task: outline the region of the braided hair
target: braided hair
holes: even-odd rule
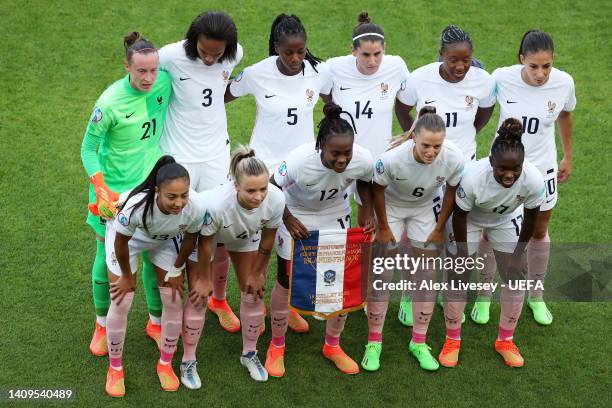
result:
[[[354,38],[360,35],[368,33],[373,33],[380,34],[382,37],[374,35],[370,35],[364,36],[354,40],[353,41],[352,45],[354,49],[359,47],[361,41],[379,41],[384,46],[384,31],[379,25],[372,23],[367,11],[364,11],[359,14],[357,19],[358,23],[353,30],[352,37]]]
[[[354,139],[355,130],[354,121],[350,113],[342,110],[340,106],[332,102],[327,102],[324,106],[323,110],[324,118],[319,122],[318,126],[319,130],[317,135],[315,147],[317,153],[327,141],[334,135],[342,135],[349,136]],[[343,113],[347,114],[351,120],[351,123],[339,116]]]
[[[130,64],[134,53],[139,53],[146,54],[154,52],[157,52],[156,47],[149,41],[146,38],[142,37],[140,33],[135,31],[128,34],[124,37],[124,46],[126,54],[126,60]]]
[[[517,119],[513,118],[509,118],[505,120],[497,131],[497,135],[493,142],[491,149],[491,158],[499,158],[500,156],[510,152],[517,153],[522,157],[524,157],[524,146],[521,141],[523,132],[522,122]]]
[[[276,46],[284,42],[290,37],[297,36],[301,38],[306,42],[307,40],[307,36],[306,31],[300,19],[295,15],[288,15],[283,13],[277,16],[272,24],[269,40],[269,56],[278,55],[276,51]],[[306,48],[305,60],[309,62],[313,69],[317,72],[316,67],[322,60],[313,55],[310,50]]]
[[[441,57],[443,50],[450,46],[450,45],[464,43],[468,44],[470,49],[473,50],[473,44],[470,35],[465,31],[459,27],[451,24],[444,28],[441,33],[440,44],[440,56],[439,61],[443,61]],[[481,69],[485,68],[484,64],[479,60],[473,57],[471,65]]]
[[[145,196],[138,202],[132,206],[132,210],[130,218],[134,211],[144,205],[142,220],[145,231],[148,233],[147,214],[152,214],[155,203],[155,197],[156,193],[155,189],[166,183],[176,179],[185,178],[189,184],[189,173],[182,165],[178,164],[172,156],[165,155],[160,157],[146,179],[132,190],[125,201],[126,202],[135,195],[144,192]]]
[[[520,63],[520,55],[526,56],[527,55],[536,53],[540,51],[546,51],[554,54],[554,43],[549,33],[537,30],[528,30],[523,36],[520,45],[518,56]]]

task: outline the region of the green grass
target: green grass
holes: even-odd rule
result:
[[[357,13],[367,7],[375,21],[385,28],[388,53],[401,55],[412,70],[437,58],[439,31],[451,22],[471,32],[477,57],[486,63],[488,70],[514,63],[522,32],[534,26],[552,32],[557,51],[556,65],[574,76],[578,102],[574,117],[574,171],[570,182],[560,187],[560,199],[551,223],[551,235],[554,242],[608,242],[611,162],[608,157],[610,118],[610,22],[612,2],[543,1],[514,4],[503,1],[458,3],[447,1],[382,2],[325,1],[311,2],[162,2],[158,5],[118,2],[19,1],[7,0],[0,3],[0,207],[2,211],[0,249],[0,309],[0,388],[73,388],[80,406],[120,405],[106,397],[103,390],[107,359],[89,356],[87,348],[93,325],[90,270],[94,252],[92,229],[85,225],[87,181],[78,156],[82,135],[96,98],[111,83],[123,75],[122,35],[137,29],[160,46],[181,38],[192,19],[204,9],[222,9],[234,16],[245,55],[241,68],[265,58],[270,23],[279,11],[299,14],[309,32],[309,48],[322,59],[347,53]],[[521,370],[506,369],[492,349],[496,325],[481,327],[466,323],[460,367],[431,374],[420,371],[406,351],[410,333],[395,320],[397,305],[391,305],[386,327],[381,372],[344,377],[319,355],[324,331],[322,322],[311,321],[312,333],[305,335],[288,334],[287,377],[256,385],[238,364],[241,336],[224,333],[210,314],[198,353],[204,386],[201,391],[170,394],[159,391],[155,371],[156,349],[144,335],[146,312],[140,289],[130,316],[125,357],[128,394],[123,405],[235,405],[253,402],[260,406],[405,404],[473,406],[542,404],[599,406],[609,404],[611,386],[610,363],[610,304],[552,304],[556,323],[546,328],[537,327],[526,310],[515,335],[528,364]],[[242,98],[228,106],[229,131],[233,142],[248,142],[256,111],[252,98]],[[343,339],[346,352],[360,360],[368,328],[362,312],[350,316]],[[430,330],[430,344],[437,355],[444,335],[442,314],[437,308]],[[497,120],[495,113],[490,125],[479,135],[480,155],[485,154]],[[234,278],[230,280],[230,302],[238,305]],[[270,331],[259,340],[264,354]],[[269,290],[276,272],[271,268]]]

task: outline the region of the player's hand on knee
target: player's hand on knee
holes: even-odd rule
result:
[[[199,307],[205,305],[208,297],[212,296],[213,288],[212,282],[208,279],[198,278],[191,289],[189,293],[189,299],[194,306]]]
[[[110,288],[111,300],[116,302],[118,306],[119,306],[127,293],[135,291],[135,285],[130,276],[121,274],[120,278],[114,282],[109,283]]]
[[[246,292],[254,295],[262,299],[264,298],[265,284],[265,275],[260,273],[255,273],[248,277],[247,284],[247,290]]]

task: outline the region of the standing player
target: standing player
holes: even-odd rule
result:
[[[392,241],[399,242],[404,230],[409,240],[415,257],[425,259],[434,259],[440,251],[428,243],[443,244],[445,224],[454,209],[455,193],[460,180],[464,161],[463,154],[452,142],[445,140],[446,125],[432,106],[425,106],[421,110],[415,126],[414,137],[399,147],[385,152],[377,162],[374,178],[374,202],[378,224],[376,241],[384,245]],[[422,291],[418,293],[413,301],[413,321],[412,338],[409,348],[424,370],[437,370],[439,366],[426,343],[426,335],[435,304],[435,291]],[[365,370],[374,371],[379,370],[382,347],[382,332],[388,301],[368,301],[369,336],[361,365]],[[436,270],[425,264],[416,272],[417,284],[424,279],[433,282]],[[441,204],[441,186],[446,186]]]
[[[574,82],[570,75],[553,67],[554,57],[554,46],[552,38],[548,33],[535,30],[530,30],[523,35],[518,56],[520,64],[495,70],[493,74],[497,87],[497,97],[500,107],[500,123],[510,117],[521,118],[523,127],[526,158],[537,167],[544,177],[546,185],[546,200],[542,204],[533,236],[528,246],[527,257],[529,279],[543,282],[547,271],[550,249],[550,239],[548,233],[548,224],[558,197],[556,184],[567,181],[572,171],[572,135],[573,123],[572,112],[576,105]],[[532,289],[529,295],[528,304],[532,311],[535,321],[542,325],[551,325],[553,318],[543,299],[543,292],[539,289]],[[488,320],[489,301],[490,293],[480,293],[486,301],[476,303],[472,316],[484,315],[480,322],[485,324]],[[559,132],[563,150],[563,157],[557,166],[557,152],[555,140],[555,122],[559,123]],[[481,276],[481,280],[492,280],[493,276]]]
[[[449,25],[441,32],[440,49],[441,62],[435,62],[422,67],[412,72],[408,79],[405,89],[399,92],[398,99],[410,109],[416,105],[418,112],[423,106],[434,105],[439,115],[445,120],[447,139],[456,145],[463,153],[466,163],[476,159],[476,135],[488,122],[494,109],[495,99],[495,83],[492,77],[484,70],[473,65],[473,45],[469,34],[457,26]],[[403,325],[411,326],[410,299],[402,299],[398,316]],[[393,142],[396,144],[408,138],[408,134]]]
[[[110,365],[107,373],[106,392],[113,397],[125,396],[124,373],[122,363],[123,346],[125,341],[128,314],[131,307],[136,284],[135,275],[138,264],[138,253],[149,251],[156,274],[163,306],[161,355],[157,365],[157,371],[162,389],[166,391],[176,391],[180,383],[172,368],[172,358],[177,346],[183,319],[182,295],[183,291],[183,269],[188,256],[195,248],[197,234],[201,227],[204,211],[190,199],[189,176],[185,168],[175,162],[171,156],[162,156],[144,182],[122,196],[123,207],[114,220],[107,225],[106,238],[106,260],[112,301],[108,313],[108,344]],[[192,292],[200,290],[199,295],[208,296],[212,288],[209,277],[200,285],[195,285],[195,275],[189,279]]]
[[[285,200],[282,192],[276,187],[269,184],[269,174],[265,163],[256,157],[252,149],[241,146],[233,153],[230,165],[230,173],[233,181],[200,194],[207,209],[198,244],[198,256],[200,267],[210,270],[210,258],[216,241],[225,245],[235,268],[241,295],[240,311],[243,346],[240,363],[247,368],[252,378],[257,381],[267,381],[268,374],[257,356],[257,342],[259,337],[264,314],[264,304],[263,300],[266,278],[266,273],[277,229],[282,221]]]
[[[210,189],[228,181],[230,150],[226,113],[224,106],[224,95],[232,70],[241,61],[243,54],[242,48],[237,42],[237,31],[233,20],[224,12],[205,12],[194,19],[187,31],[185,39],[161,48],[159,52],[161,67],[172,76],[173,96],[169,107],[167,121],[159,144],[165,153],[170,154],[180,163],[186,167],[191,177],[191,188],[199,192]],[[212,269],[214,289],[213,297],[209,299],[209,309],[218,316],[221,327],[230,332],[240,331],[240,322],[228,304],[226,298],[227,277],[229,269],[229,257],[226,249],[220,245],[216,251]],[[197,312],[204,314],[205,309]]]
[[[93,295],[96,317],[95,331],[89,347],[92,355],[107,355],[106,326],[106,317],[110,304],[109,287],[105,262],[104,241],[107,220],[114,217],[117,212],[114,202],[119,198],[118,194],[134,187],[145,179],[160,156],[159,137],[162,130],[171,93],[171,83],[168,74],[158,71],[159,61],[157,51],[152,43],[133,32],[124,38],[126,54],[125,66],[128,73],[124,78],[112,84],[98,99],[82,142],[81,155],[83,165],[90,179],[88,224],[95,230],[97,250],[92,271]],[[154,270],[145,253],[142,273],[150,319],[145,332],[155,340],[159,349],[161,338],[161,303]]]
[[[523,305],[524,291],[518,288],[512,288],[512,280],[524,279],[525,246],[533,234],[540,206],[545,201],[544,182],[539,170],[526,159],[521,137],[523,131],[520,121],[510,118],[504,120],[493,143],[489,158],[484,158],[467,166],[456,194],[456,202],[452,222],[457,247],[453,251],[452,244],[449,250],[460,258],[474,257],[481,235],[486,233],[498,263],[501,277],[505,284],[501,293],[501,310],[498,335],[494,349],[501,355],[508,366],[515,367],[523,366],[524,361],[513,341],[513,336]],[[443,366],[452,367],[457,366],[460,347],[461,318],[466,301],[467,291],[446,291],[444,309],[447,335],[439,360]],[[451,272],[448,279],[469,281],[469,275]]]
[[[324,108],[325,118],[321,121],[316,142],[306,143],[293,150],[275,172],[271,180],[273,184],[283,188],[287,203],[275,247],[277,254],[278,275],[271,300],[272,339],[268,349],[265,366],[271,376],[280,377],[284,375],[285,334],[287,329],[289,273],[292,239],[305,239],[310,230],[336,228],[349,229],[351,222],[351,212],[349,197],[350,186],[356,181],[358,191],[361,195],[364,207],[363,218],[360,223],[369,233],[373,228],[371,205],[372,156],[366,149],[354,143],[353,127],[345,120],[341,118],[342,108],[329,101]],[[347,315],[341,315],[327,320],[325,342],[323,348],[323,355],[332,361],[341,372],[355,375],[359,370],[358,365],[341,349],[339,342]]]
[[[257,106],[257,117],[250,144],[257,152],[259,158],[263,160],[271,171],[285,158],[291,150],[304,143],[311,141],[314,133],[313,110],[318,100],[320,93],[329,94],[331,83],[328,67],[312,54],[307,47],[307,39],[306,30],[297,16],[281,14],[273,21],[269,42],[269,57],[245,69],[230,85],[226,94],[227,101],[249,94],[254,95]]]

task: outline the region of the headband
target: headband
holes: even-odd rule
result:
[[[358,35],[354,37],[353,38],[352,40],[354,41],[360,38],[367,36],[376,36],[381,38],[384,39],[384,37],[382,34],[376,33],[365,33]]]

